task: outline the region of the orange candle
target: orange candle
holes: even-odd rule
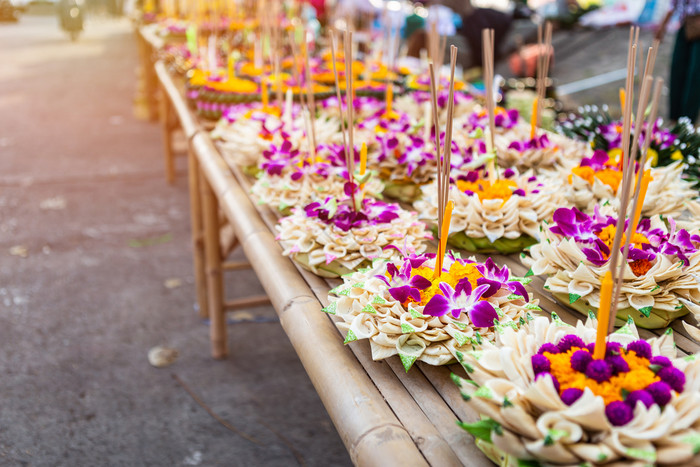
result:
[[[643,206],[643,204],[648,187],[649,183],[653,179],[650,174],[650,170],[646,170],[642,178],[641,183],[638,202],[634,213],[632,228],[632,237],[635,232],[641,217],[641,213]]]
[[[387,84],[386,93],[386,114],[389,115],[392,113],[393,95],[393,85],[390,83]]]
[[[444,259],[444,255],[446,254],[446,244],[449,233],[449,229],[454,202],[451,199],[446,205],[444,217],[442,223],[441,236],[440,234],[439,245],[433,277],[437,278],[441,276]]]
[[[364,175],[366,171],[367,159],[367,146],[365,142],[363,142],[361,147],[360,158],[360,176]]]
[[[268,87],[268,85],[266,79],[263,79],[261,85],[262,100],[263,110],[267,110],[269,102]]]
[[[538,98],[536,97],[533,102],[533,105],[531,119],[531,126],[530,139],[534,139],[535,137],[537,125],[538,105]]]
[[[613,284],[611,272],[607,270],[601,282],[601,293],[600,304],[597,317],[597,330],[594,354],[594,359],[602,359],[605,357],[606,345],[606,340],[610,318],[610,312],[612,296],[612,290]]]

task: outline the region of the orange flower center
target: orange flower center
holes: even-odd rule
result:
[[[569,175],[568,180],[570,184],[572,183],[574,174],[585,180],[592,186],[594,182],[594,178],[598,179],[603,183],[611,187],[614,193],[616,193],[622,179],[622,172],[611,168],[605,168],[596,172],[591,166],[577,166],[572,169],[572,174]],[[610,166],[610,164],[606,162],[606,166]],[[615,165],[614,160],[612,165]]]
[[[649,367],[650,363],[648,359],[639,356],[633,351],[627,352],[623,350],[620,356],[628,363],[630,371],[613,376],[607,381],[600,383],[571,368],[571,357],[575,351],[583,349],[574,346],[568,352],[556,354],[546,352],[542,353],[551,363],[551,374],[560,382],[560,393],[569,388],[575,388],[583,390],[587,387],[596,395],[603,397],[606,405],[612,402],[623,400],[623,390],[629,392],[644,389],[654,382],[661,380]]]
[[[511,180],[507,180],[503,179],[497,180],[493,184],[488,180],[479,179],[473,182],[462,180],[457,180],[457,186],[462,192],[469,191],[476,193],[481,201],[491,199],[500,199],[506,202],[512,196],[513,190],[518,188],[516,183]]]
[[[433,278],[433,268],[423,266],[412,269],[411,277],[418,275],[429,280],[432,285],[426,289],[421,291],[421,300],[419,305],[425,306],[435,294],[443,295],[438,285],[442,282],[449,284],[453,289],[461,279],[467,277],[473,289],[477,286],[477,280],[483,276],[474,265],[469,263],[465,264],[455,261],[450,267],[449,272],[443,272],[439,278]],[[409,298],[408,303],[418,303]]]

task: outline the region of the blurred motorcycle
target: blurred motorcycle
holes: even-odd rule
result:
[[[83,29],[84,15],[85,5],[84,0],[61,0],[58,5],[58,12],[61,28],[67,32],[68,32],[72,41],[76,41],[78,38],[80,33]]]

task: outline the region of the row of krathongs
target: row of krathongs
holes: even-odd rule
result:
[[[433,366],[461,362],[467,377],[453,376],[466,402],[482,419],[462,426],[476,437],[478,446],[497,463],[559,465],[700,463],[700,364],[694,355],[678,357],[670,324],[681,318],[685,336],[700,341],[694,318],[700,318],[700,205],[693,175],[700,137],[688,121],[666,129],[657,113],[662,82],[653,78],[656,44],[641,52],[637,30],[630,33],[627,83],[621,95],[623,118],[611,119],[603,110],[591,109],[560,124],[556,133],[538,126],[545,86],[539,87],[529,123],[516,111],[500,107],[493,83],[492,35],[483,33],[486,95],[473,97],[466,84],[454,78],[454,48],[449,66],[439,66],[444,47],[439,37],[428,34],[428,61],[409,71],[369,53],[358,61],[351,32],[329,36],[326,49],[312,55],[303,43],[286,46],[292,52],[256,59],[255,51],[222,61],[221,66],[190,69],[188,93],[200,112],[220,117],[212,133],[228,163],[239,167],[254,179],[250,196],[280,213],[276,236],[286,256],[318,276],[343,279],[330,293],[330,304],[322,310],[334,317],[347,342],[368,340],[374,360],[399,357],[407,373],[417,360]],[[566,324],[556,314],[546,315],[529,289],[539,275],[552,299],[581,313],[586,323]],[[640,339],[637,327],[663,330],[652,339]],[[503,255],[513,255],[520,276],[501,263]],[[546,78],[547,53],[539,61],[541,82]],[[546,28],[542,40],[545,51],[552,33]],[[191,55],[188,67],[199,63]]]

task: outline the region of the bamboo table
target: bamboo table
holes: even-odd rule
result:
[[[190,186],[197,292],[200,306],[208,309],[211,325],[212,354],[216,358],[224,357],[227,351],[225,319],[227,304],[223,299],[224,252],[220,248],[219,223],[220,211],[233,228],[237,245],[241,246],[267,293],[285,331],[356,465],[384,466],[401,465],[491,465],[490,461],[475,446],[473,437],[456,425],[457,418],[468,423],[478,420],[479,415],[468,410],[450,376],[450,371],[463,374],[460,366],[436,367],[419,362],[406,374],[398,358],[372,362],[368,343],[361,341],[343,345],[343,339],[333,322],[335,318],[320,311],[328,302],[328,291],[340,282],[323,279],[297,267],[281,254],[282,250],[275,240],[274,227],[278,217],[267,207],[256,207],[248,196],[250,181],[240,170],[227,164],[206,131],[202,129],[186,104],[178,87],[162,65],[156,67],[161,84],[190,142]],[[557,312],[563,320],[572,323],[582,317],[557,303],[544,291],[542,278],[534,278],[529,288],[544,310]],[[680,324],[673,325],[679,349],[685,353],[699,352],[700,347],[688,337]],[[527,271],[515,257],[493,256],[495,262],[507,265],[514,274],[522,276]],[[651,337],[653,332],[640,330],[642,337]]]

